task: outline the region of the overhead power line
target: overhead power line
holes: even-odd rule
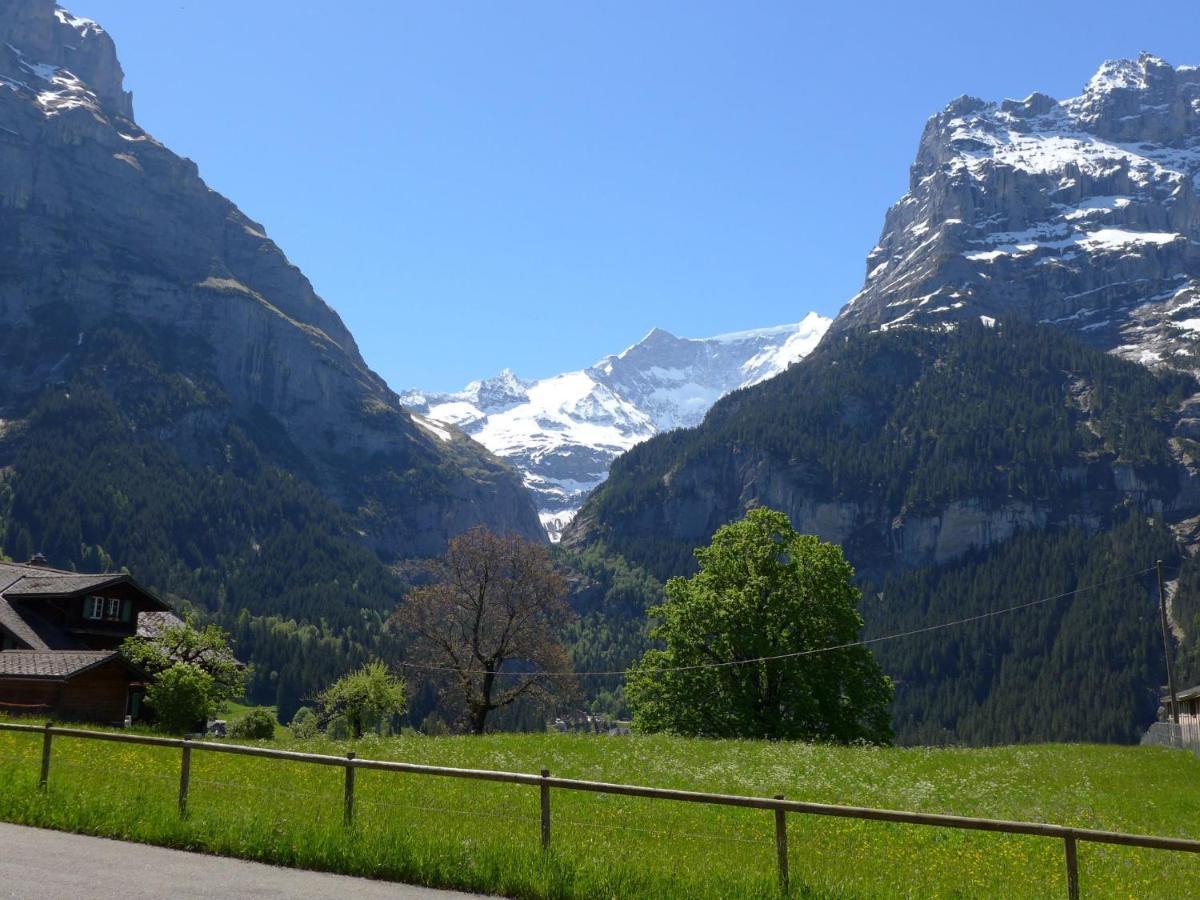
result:
[[[1156,570],[1152,567],[1055,595],[979,614],[916,629],[824,647],[751,658],[681,666],[639,669],[639,673],[653,674],[715,669],[772,662],[821,654],[880,643],[951,628],[1050,603],[1088,591],[1095,590],[1143,576]],[[491,673],[496,676],[519,676],[539,675],[551,677],[578,677],[625,676],[629,669],[601,671],[499,671]],[[407,662],[401,664],[404,668],[478,675],[490,674],[483,669],[469,669]]]

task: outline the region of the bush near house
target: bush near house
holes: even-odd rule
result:
[[[270,710],[262,707],[250,709],[243,717],[232,724],[229,729],[228,733],[230,737],[239,739],[260,740],[271,740],[275,737],[276,729],[278,724],[275,717]]]

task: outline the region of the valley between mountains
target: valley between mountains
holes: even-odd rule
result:
[[[903,743],[1135,742],[1156,716],[1164,678],[1152,564],[1166,562],[1181,680],[1200,680],[1200,341],[1200,70],[1150,56],[1104,62],[1075,98],[955,99],[925,124],[905,194],[888,209],[860,291],[830,320],[799,298],[792,325],[747,321],[743,332],[693,340],[656,328],[631,347],[573,371],[533,381],[507,370],[453,393],[393,389],[369,367],[346,325],[260,225],[203,182],[199,168],[138,126],[114,43],[102,26],[44,0],[0,1],[0,541],[12,560],[43,553],[57,566],[87,571],[127,568],[177,606],[226,627],[251,668],[250,699],[275,705],[284,719],[339,674],[398,647],[386,621],[449,539],[476,526],[550,543],[572,582],[572,660],[581,671],[621,671],[649,646],[647,614],[669,578],[694,572],[693,550],[756,505],[783,510],[797,529],[843,545],[863,587],[867,638],[883,637],[1045,598],[1060,598],[1026,612],[876,646],[879,660],[896,681],[895,730]],[[580,707],[621,717],[626,711],[620,676],[586,681]],[[411,698],[414,725],[438,709],[436,691]],[[526,707],[501,724],[528,728],[544,724],[544,710]]]

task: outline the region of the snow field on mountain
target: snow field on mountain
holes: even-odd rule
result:
[[[522,380],[510,370],[470,384],[462,391],[446,395],[413,390],[400,398],[424,427],[440,422],[457,426],[497,455],[513,463],[538,501],[540,518],[553,540],[570,522],[586,494],[604,481],[612,459],[661,431],[697,425],[715,402],[730,391],[769,379],[814,350],[831,322],[813,312],[796,324],[732,333],[705,339],[680,338],[657,328],[619,354],[608,356],[591,367],[535,381]]]

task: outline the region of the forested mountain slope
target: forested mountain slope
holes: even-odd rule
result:
[[[842,544],[861,573],[871,577],[899,569],[952,562],[972,550],[989,548],[1023,530],[1079,524],[1096,530],[1123,517],[1127,509],[1167,510],[1178,517],[1200,508],[1200,494],[1182,442],[1172,437],[1182,403],[1196,390],[1191,375],[1155,372],[1096,350],[1049,327],[1010,322],[990,327],[968,321],[950,332],[910,330],[865,334],[826,344],[782,376],[719,401],[700,428],[674,432],[642,444],[614,462],[612,475],[585,507],[569,541],[575,545],[597,540],[660,577],[691,570],[691,549],[753,504],[787,511],[796,527]]]

